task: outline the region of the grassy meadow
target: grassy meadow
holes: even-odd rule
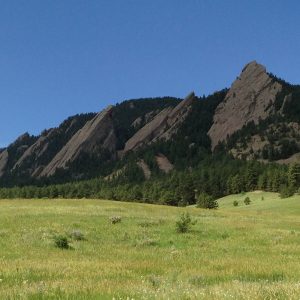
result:
[[[0,200],[0,299],[252,299],[300,299],[300,195],[281,200],[275,193],[254,192],[241,195],[232,195],[219,200],[219,210],[204,210],[193,207],[181,208],[153,205],[96,200]],[[188,233],[177,233],[174,226],[181,213],[187,211],[197,222]],[[58,235],[69,236],[72,231],[82,232],[84,240],[79,240],[69,237],[71,248],[66,250],[55,247],[53,238]],[[121,222],[113,225],[109,219],[114,216],[121,216]],[[243,201],[247,195],[251,201],[250,205],[245,205]],[[239,201],[239,206],[233,207],[233,200]]]

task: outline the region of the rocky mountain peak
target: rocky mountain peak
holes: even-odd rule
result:
[[[253,121],[257,124],[260,119],[264,119],[274,112],[274,103],[277,95],[282,89],[281,84],[273,79],[267,72],[265,67],[255,61],[252,61],[243,68],[241,73],[233,83],[223,102],[220,103],[216,109],[213,121],[213,124],[208,133],[212,141],[212,148],[214,148],[219,142],[224,140],[236,131],[240,129],[249,122]]]
[[[259,72],[266,72],[266,67],[258,63],[254,60],[246,64],[242,70],[241,74],[245,73],[245,74],[249,73],[248,74],[256,72],[256,73]]]

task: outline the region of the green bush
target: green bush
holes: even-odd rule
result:
[[[249,197],[246,197],[244,200],[245,205],[250,205],[251,201]]]
[[[191,227],[191,226],[196,224],[196,221],[192,221],[190,214],[188,212],[181,214],[181,215],[179,219],[176,223],[176,231],[179,233],[185,233],[189,231]]]
[[[55,236],[54,239],[55,246],[61,249],[69,249],[70,247],[69,242],[67,237],[62,235],[57,235],[59,236]]]
[[[293,195],[295,192],[295,188],[291,186],[281,186],[280,191],[280,197],[283,198],[287,198],[293,196]]]
[[[235,206],[235,207],[239,205],[238,201],[236,200],[234,201],[233,202],[233,206]]]
[[[214,209],[218,207],[218,204],[216,200],[211,196],[205,193],[202,193],[197,196],[197,207],[199,208]]]

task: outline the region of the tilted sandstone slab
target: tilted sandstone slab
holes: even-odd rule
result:
[[[154,137],[163,133],[168,115],[171,111],[173,109],[169,107],[164,109],[159,113],[157,114],[153,120],[148,123],[143,127],[132,137],[127,141],[125,145],[124,152],[135,149],[153,140]]]
[[[179,124],[186,118],[190,109],[192,103],[195,97],[194,93],[191,93],[182,101],[174,108],[170,107],[164,109],[160,112],[148,123],[144,126],[132,137],[127,141],[125,145],[124,152],[125,153],[131,150],[135,150],[141,146],[145,145],[163,138],[167,140],[175,133],[177,129]]]
[[[33,155],[35,158],[35,159],[39,157],[46,151],[48,147],[47,138],[50,134],[51,135],[52,130],[50,130],[46,136],[40,136],[37,141],[28,148],[26,150],[23,154],[15,164],[12,169],[14,170],[26,163],[26,160],[31,158]],[[30,170],[33,172],[36,170],[34,169]]]
[[[24,150],[22,155],[18,159],[13,166],[12,171],[17,170],[24,172],[24,171],[34,177],[37,177],[41,173],[45,166],[49,164],[54,157],[72,137],[78,130],[84,126],[86,122],[92,118],[89,119],[88,115],[77,115],[69,118],[65,120],[57,127],[46,130],[43,131],[39,137],[37,137],[36,141]]]
[[[240,76],[234,81],[223,102],[220,103],[216,109],[213,120],[213,124],[208,133],[212,142],[212,150],[219,143],[251,121],[253,121],[257,124],[260,119],[264,119],[274,112],[274,103],[277,95],[283,87],[271,77],[266,71],[265,67],[254,61],[245,66]]]
[[[112,105],[99,113],[91,120],[86,123],[66,144],[56,155],[53,159],[44,169],[39,176],[50,176],[54,174],[58,168],[66,169],[67,164],[73,162],[79,155],[83,151],[87,153],[92,153],[100,148],[104,149],[108,149],[110,151],[115,151],[116,145],[116,139],[114,131],[113,124],[111,117]]]

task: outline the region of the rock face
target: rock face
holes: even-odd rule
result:
[[[279,112],[282,114],[284,114],[284,109],[285,105],[292,101],[292,94],[289,94],[285,96],[284,99],[284,100]]]
[[[158,166],[160,170],[167,174],[170,172],[174,169],[174,165],[170,162],[166,156],[160,153],[155,157]]]
[[[151,177],[151,172],[149,167],[145,162],[143,159],[141,161],[140,159],[137,163],[137,164],[142,170],[146,179],[150,179]]]
[[[139,117],[130,125],[134,128],[139,127],[141,125],[142,121],[142,117]]]
[[[41,156],[46,151],[48,147],[47,138],[48,137],[51,135],[52,130],[51,130],[46,134],[48,135],[44,135],[40,136],[38,140],[32,145],[28,148],[26,150],[23,154],[18,160],[13,167],[12,170],[14,170],[18,168],[24,166],[22,165],[26,164],[27,159],[30,159],[34,154],[35,159]],[[32,165],[31,172],[29,173],[33,173],[35,172],[35,168],[33,164]]]
[[[224,101],[217,106],[213,120],[213,124],[208,133],[212,142],[212,148],[213,150],[220,140],[222,141],[249,122],[253,121],[257,124],[260,119],[264,119],[274,112],[274,102],[278,93],[282,88],[281,84],[273,80],[271,76],[266,71],[265,67],[254,61],[245,66],[240,75],[234,82],[227,94]]]
[[[131,150],[134,150],[142,146],[158,140],[163,139],[169,140],[174,133],[175,133],[179,126],[184,120],[188,114],[192,103],[195,97],[194,93],[192,92],[182,101],[174,108],[169,107],[164,109],[160,112],[148,123],[143,127],[132,137],[127,141],[125,145],[124,152],[125,153]]]
[[[54,157],[72,137],[75,133],[85,125],[87,121],[91,120],[96,114],[90,113],[92,114],[84,114],[72,116],[65,120],[57,127],[46,130],[43,131],[40,136],[35,137],[31,137],[32,142],[26,143],[26,140],[31,139],[29,135],[24,135],[21,145],[25,142],[27,145],[20,146],[17,148],[20,155],[16,156],[12,165],[11,172],[17,174],[25,174],[36,178],[41,173],[45,166],[49,164]],[[19,149],[24,149],[20,152]]]
[[[91,153],[100,149],[106,149],[110,151],[115,151],[116,147],[116,139],[114,131],[113,124],[111,117],[112,106],[110,106],[99,113],[91,120],[86,123],[84,127],[77,132],[69,141],[56,155],[52,160],[44,169],[39,176],[50,176],[54,174],[57,169],[62,168],[64,169],[67,168],[67,164],[73,162],[79,155],[83,151],[87,153]]]

